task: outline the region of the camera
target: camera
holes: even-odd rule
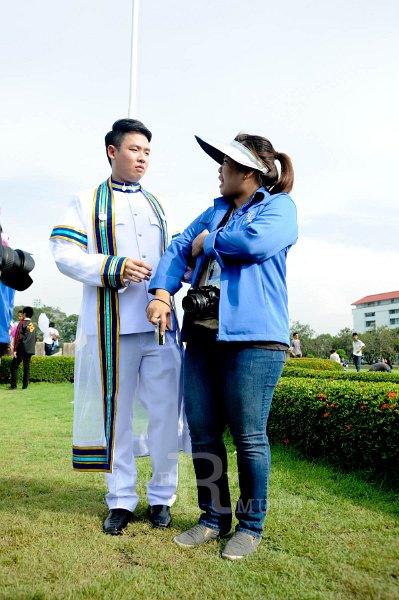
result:
[[[186,297],[183,298],[182,303],[182,307],[185,313],[193,319],[197,319],[201,320],[205,319],[218,318],[218,314],[220,291],[218,287],[212,286],[202,286],[200,287],[194,287],[189,289]]]
[[[33,282],[29,274],[35,266],[34,260],[31,254],[19,249],[14,250],[1,243],[0,246],[0,281],[5,285],[18,291],[25,291]],[[2,229],[0,224],[0,234]]]

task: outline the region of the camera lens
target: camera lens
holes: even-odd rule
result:
[[[0,280],[6,285],[18,291],[23,291],[31,285],[32,281],[31,277],[27,274],[34,268],[34,260],[30,254],[19,249],[15,250],[1,244],[0,247]]]
[[[184,311],[190,314],[199,313],[201,309],[206,307],[206,298],[204,298],[202,294],[193,293],[183,298],[182,303],[182,307]]]

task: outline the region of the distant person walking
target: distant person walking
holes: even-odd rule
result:
[[[302,358],[302,354],[300,341],[298,332],[294,332],[292,341],[291,342],[291,353],[293,357],[298,358]]]
[[[55,322],[50,322],[47,330],[44,337],[44,347],[46,356],[51,356],[57,351],[58,347],[59,332],[55,327]]]
[[[365,348],[365,344],[359,339],[358,335],[355,331],[352,335],[353,341],[353,359],[357,372],[359,372],[361,368],[362,354],[363,349]]]
[[[23,318],[18,325],[15,336],[13,358],[11,365],[11,382],[10,389],[13,390],[17,388],[18,369],[21,362],[23,362],[23,384],[22,389],[28,388],[30,373],[30,364],[31,358],[35,353],[36,335],[35,326],[31,319],[33,315],[33,310],[30,306],[23,308],[22,313]]]

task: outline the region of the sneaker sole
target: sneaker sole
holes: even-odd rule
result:
[[[231,555],[223,554],[222,552],[221,556],[224,560],[225,559],[233,561],[245,558],[251,554],[254,554],[252,553],[242,556]]]

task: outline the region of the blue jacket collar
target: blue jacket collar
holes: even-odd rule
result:
[[[238,214],[242,214],[251,206],[256,203],[258,204],[262,204],[266,203],[270,196],[270,194],[264,187],[260,187],[244,205],[240,207],[237,211]],[[227,209],[231,206],[231,202],[226,197],[222,196],[215,199],[214,202],[215,209]]]

